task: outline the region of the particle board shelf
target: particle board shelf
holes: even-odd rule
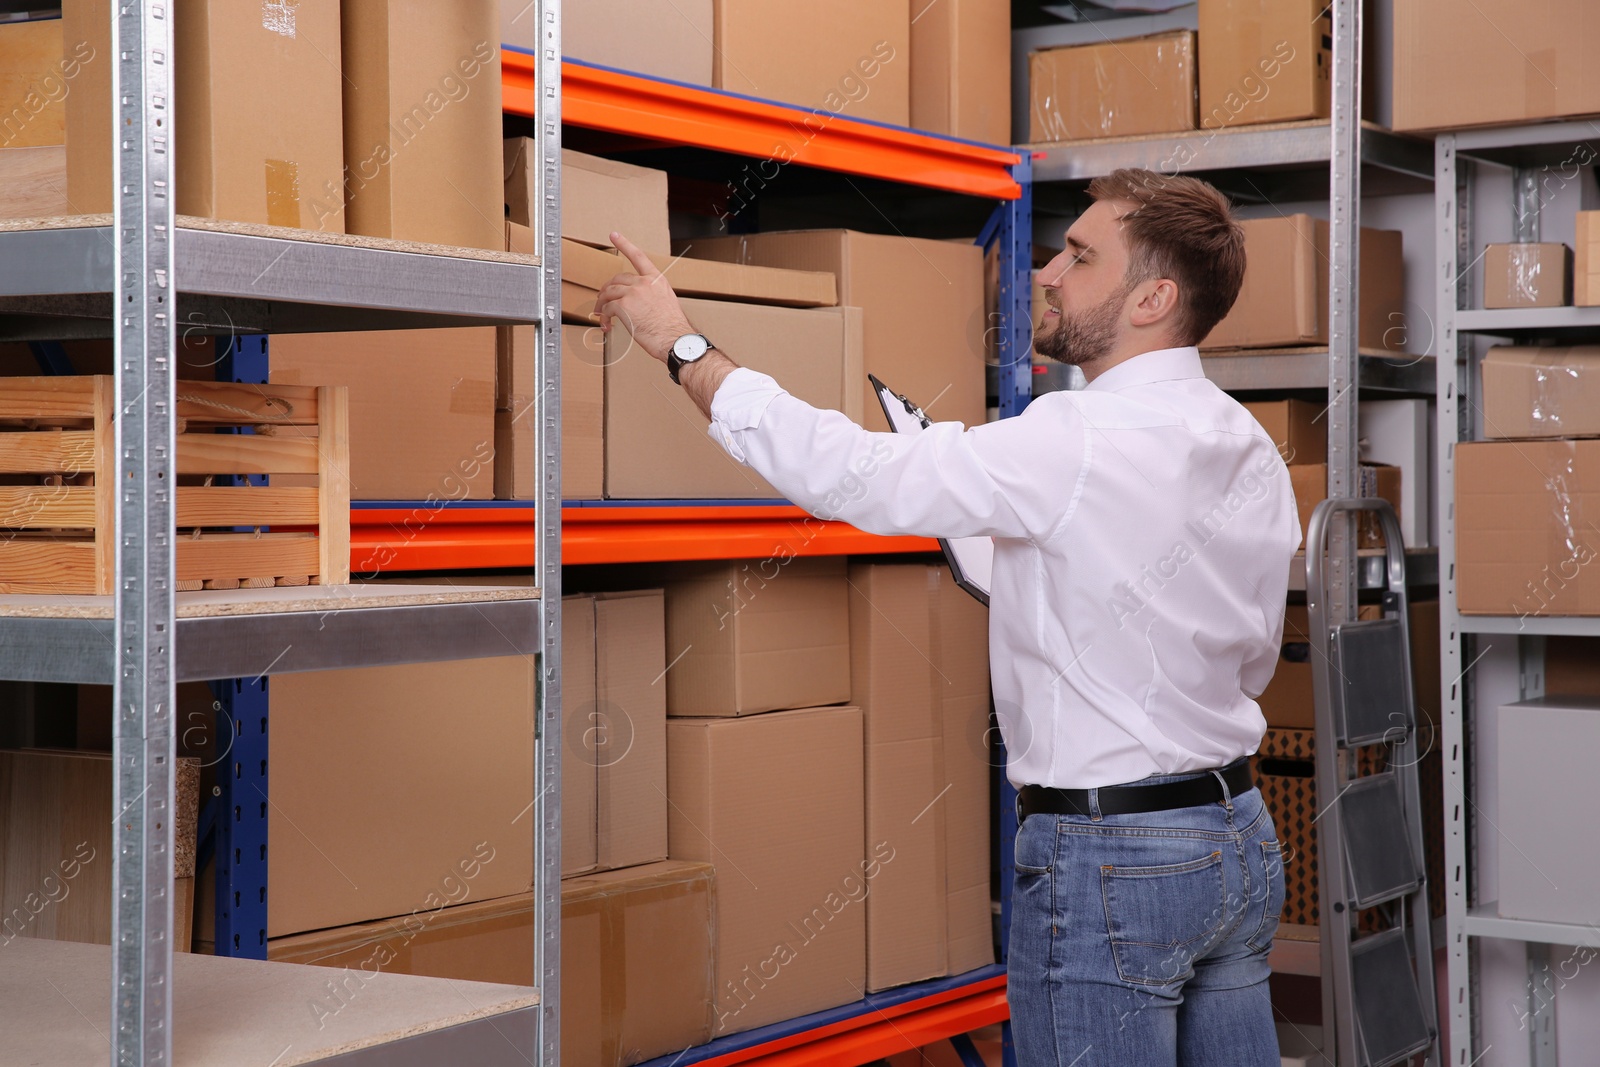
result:
[[[457,1063],[501,1067],[535,1062],[535,1010],[540,998],[534,988],[367,972],[340,972],[321,967],[178,953],[173,956],[171,1000],[174,1067],[227,1064],[237,1067],[292,1067],[336,1059],[342,1067],[377,1067],[381,1064]],[[107,1063],[111,1012],[110,947],[16,937],[6,945],[6,964],[0,976],[0,1063],[95,1067]]]
[[[1437,548],[1407,548],[1406,555],[1406,579],[1408,588],[1414,589],[1438,586],[1438,553]],[[1356,563],[1358,587],[1362,591],[1387,589],[1386,558],[1383,549],[1359,549]],[[1306,592],[1306,556],[1302,550],[1294,556],[1290,567],[1289,592]]]
[[[1496,634],[1600,637],[1600,616],[1500,615],[1475,615],[1462,613],[1459,619],[1459,631],[1466,634]]]
[[[1084,182],[1126,166],[1169,173],[1212,173],[1224,171],[1277,169],[1325,171],[1333,155],[1333,137],[1330,123],[1324,119],[1302,122],[1248,125],[1154,135],[1102,138],[1021,146],[1032,153],[1035,183]],[[1425,191],[1433,182],[1433,147],[1428,141],[1393,133],[1369,123],[1362,123],[1362,162],[1366,172],[1385,172],[1403,179],[1399,187]]]
[[[1463,333],[1480,333],[1512,338],[1520,338],[1531,333],[1561,332],[1600,335],[1600,307],[1553,307],[1548,308],[1460,310],[1456,314],[1456,329]]]
[[[686,1067],[691,1064],[714,1067],[756,1062],[776,1067],[816,1067],[868,1063],[1009,1019],[1004,966],[994,965],[957,976],[924,982],[869,995],[860,1001],[721,1039],[648,1062],[641,1067]]]
[[[406,663],[536,654],[539,649],[539,589],[502,586],[471,588],[431,585],[357,583],[350,585],[176,593],[175,673],[179,682]],[[0,677],[30,681],[106,684],[112,681],[114,654],[114,598],[109,596],[0,596]]]
[[[1013,151],[846,116],[568,60],[562,64],[562,119],[570,125],[642,137],[661,144],[696,147],[763,159],[780,158],[794,164],[988,198],[1014,200],[1022,194],[1011,168],[1020,160]],[[505,113],[537,118],[538,102],[534,55],[507,47],[502,52],[502,106]]]
[[[1208,378],[1225,390],[1233,392],[1297,390],[1326,390],[1328,386],[1328,349],[1325,345],[1292,348],[1251,350],[1221,350],[1202,353],[1202,366]],[[1358,354],[1358,388],[1369,392],[1414,395],[1433,395],[1437,387],[1434,357],[1392,353],[1377,349],[1361,349]]]
[[[1502,918],[1498,913],[1498,902],[1488,902],[1468,910],[1465,922],[1466,933],[1470,936],[1503,939],[1538,944],[1593,945],[1596,934],[1595,926],[1588,924]]]
[[[173,241],[178,294],[177,319],[188,334],[237,334],[390,329],[530,323],[538,319],[539,259],[534,256],[179,217]],[[111,336],[114,244],[109,215],[0,221],[0,340],[54,340]]]

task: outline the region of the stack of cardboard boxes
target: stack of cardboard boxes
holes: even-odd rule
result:
[[[1029,142],[1038,143],[1222,129],[1244,125],[1325,118],[1330,114],[1331,12],[1315,0],[1199,0],[1199,34],[1187,30],[1045,50],[1031,54],[1028,74],[1030,90]],[[1180,151],[1171,161],[1172,170],[1187,169],[1191,157]]]
[[[801,6],[774,0],[587,0],[564,11],[564,49],[568,57],[589,63],[785,103],[811,111],[820,124],[843,118],[874,121],[992,144],[1010,143],[1010,8],[1004,0],[820,0]],[[537,36],[524,4],[502,0],[503,41],[516,47],[537,48]]]

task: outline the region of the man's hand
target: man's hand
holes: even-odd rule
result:
[[[653,358],[665,362],[673,343],[681,336],[695,332],[670,285],[648,256],[619,233],[609,235],[613,243],[633,265],[637,273],[616,275],[599,291],[596,307],[604,331],[609,333],[615,321],[620,321],[636,342]]]

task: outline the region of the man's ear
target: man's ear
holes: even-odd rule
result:
[[[1159,326],[1163,324],[1171,325],[1177,318],[1179,292],[1177,284],[1170,279],[1163,278],[1149,280],[1140,284],[1134,291],[1135,300],[1130,316],[1131,324],[1136,327]]]

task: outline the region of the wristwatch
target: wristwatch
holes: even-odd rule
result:
[[[679,384],[679,375],[683,366],[700,360],[715,346],[703,335],[695,333],[680,336],[673,344],[666,362],[670,378],[675,384]]]

